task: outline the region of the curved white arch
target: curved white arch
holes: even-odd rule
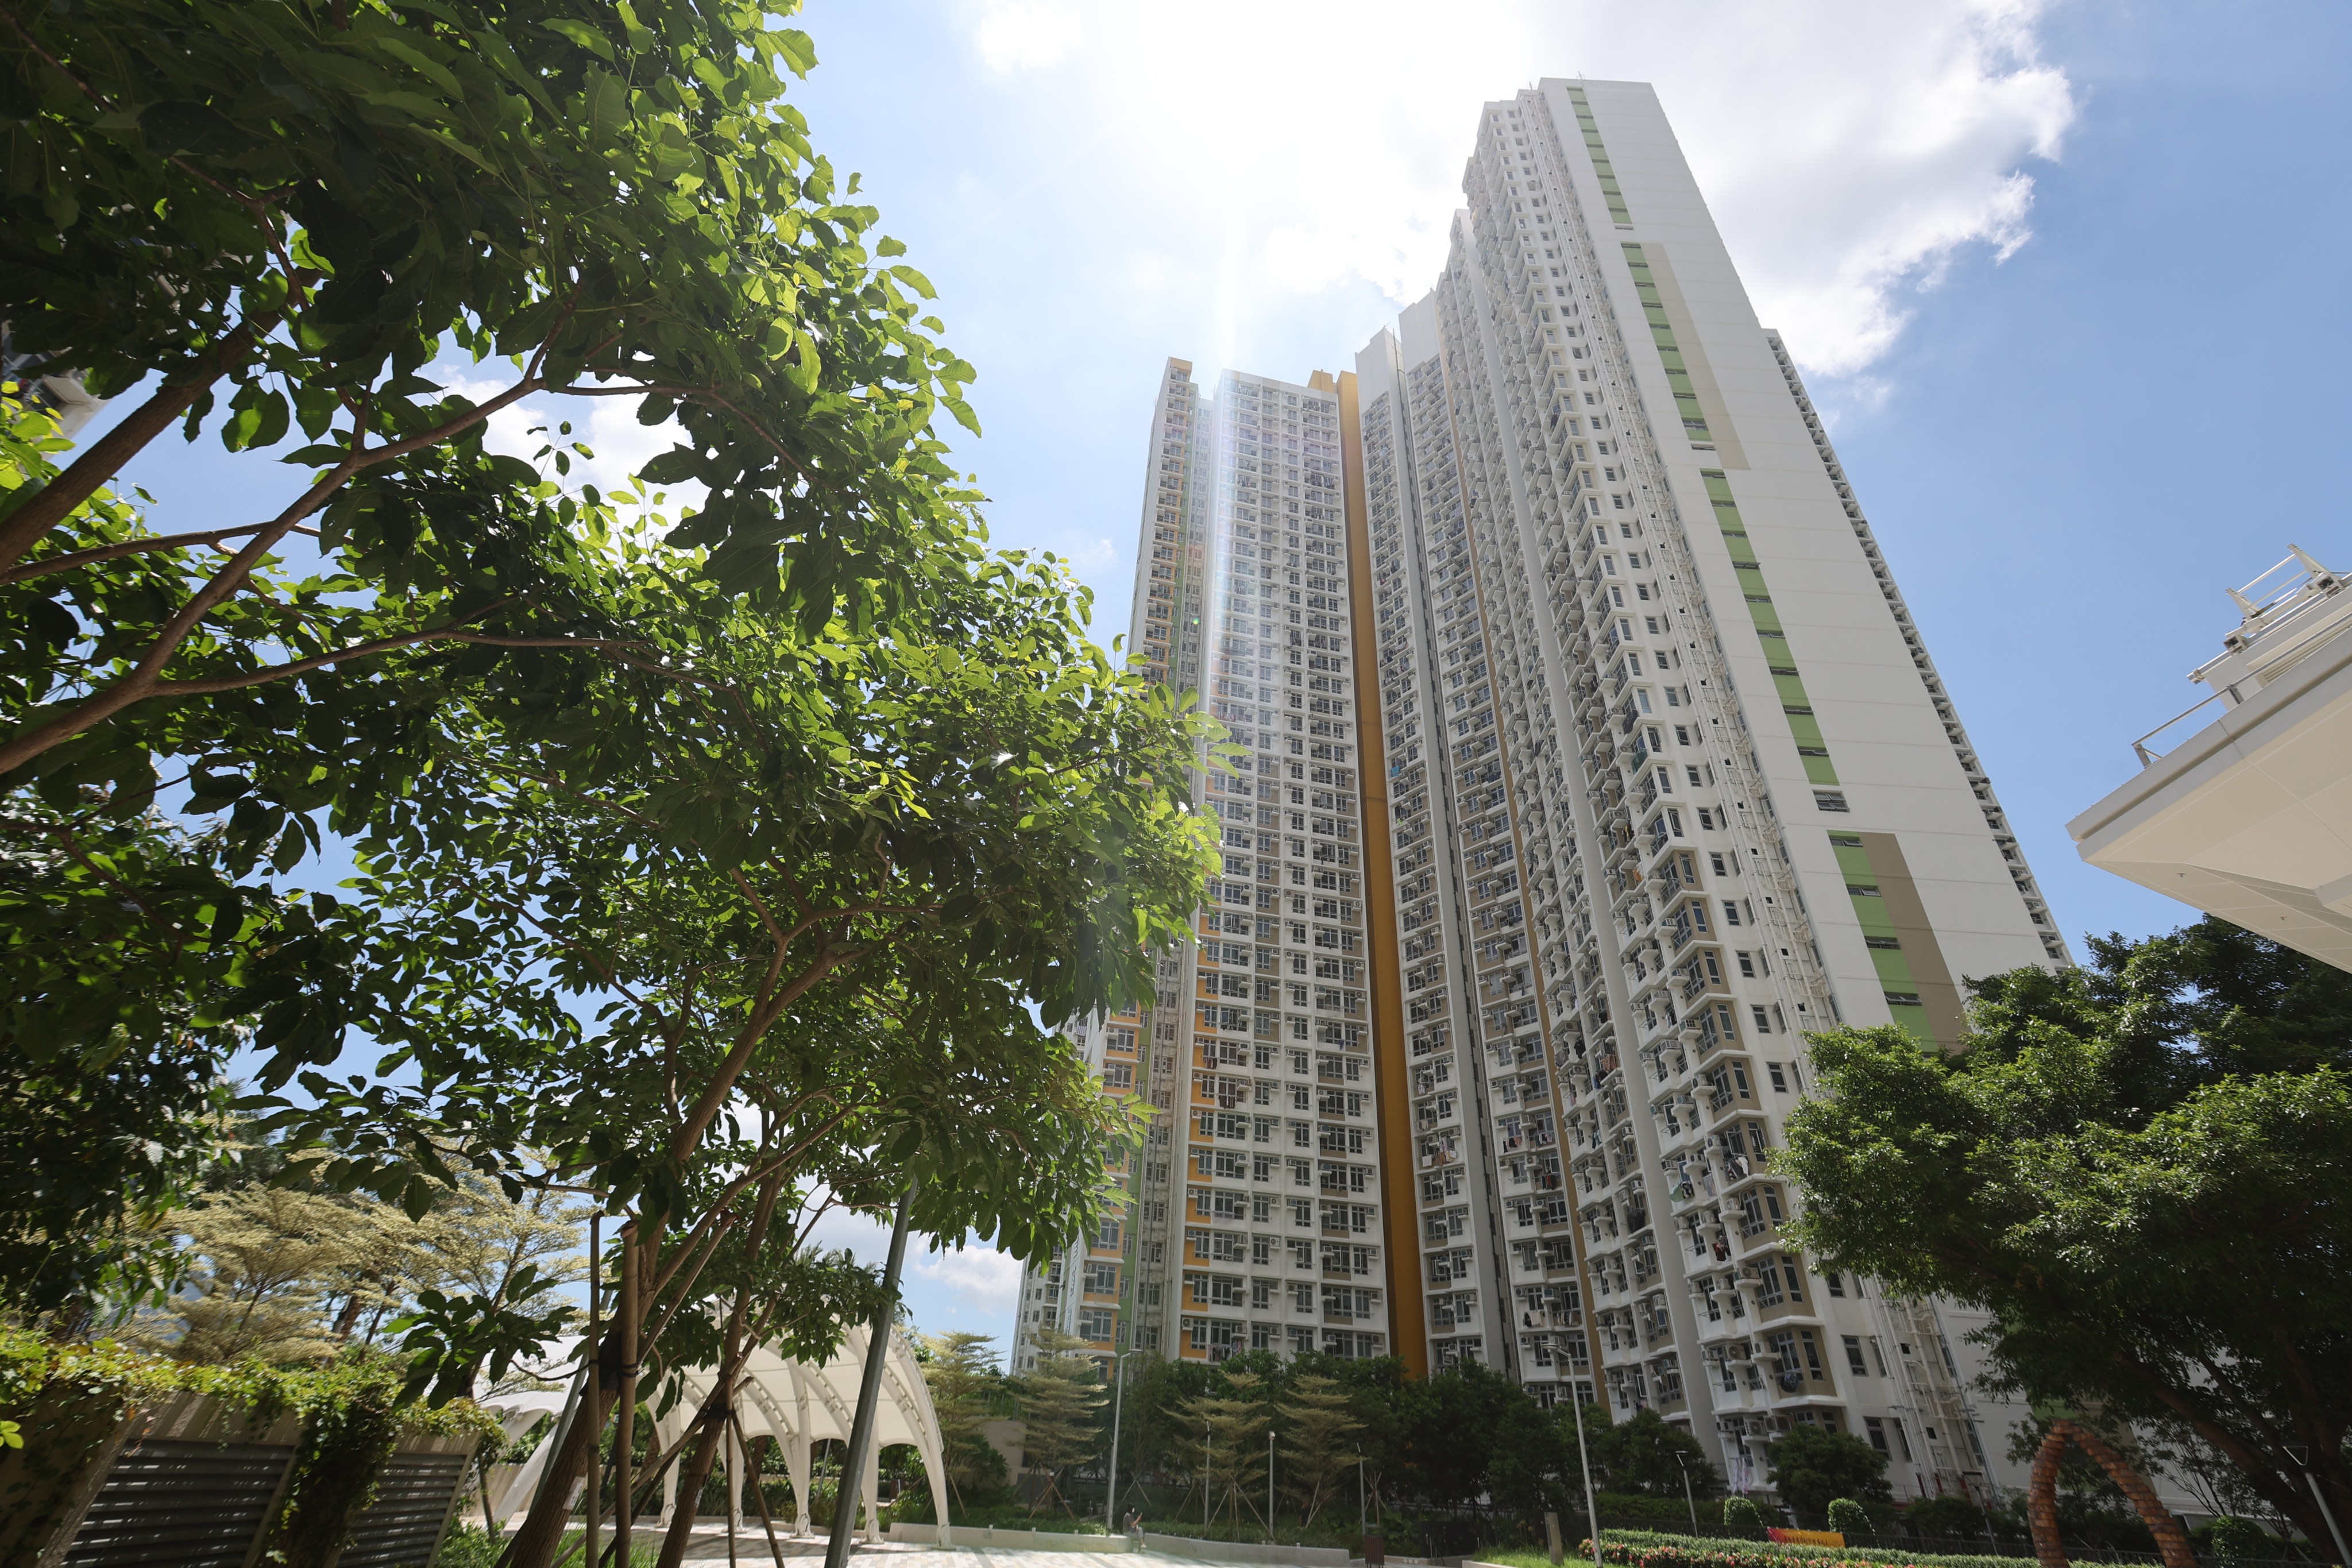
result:
[[[831,1358],[821,1365],[790,1359],[765,1344],[753,1350],[743,1368],[735,1403],[747,1438],[772,1436],[784,1451],[797,1504],[793,1533],[806,1533],[813,1528],[807,1509],[811,1444],[824,1439],[849,1441],[871,1331],[855,1327]],[[950,1542],[943,1444],[929,1390],[910,1341],[894,1331],[889,1338],[876,1412],[874,1437],[861,1487],[868,1541],[879,1541],[877,1504],[879,1449],[900,1443],[915,1447],[927,1473],[942,1547]],[[716,1368],[686,1371],[681,1398],[654,1422],[653,1440],[658,1449],[676,1442],[714,1387]],[[529,1508],[554,1433],[551,1429],[502,1500],[502,1521],[510,1521]],[[666,1521],[676,1504],[675,1465],[665,1484],[662,1517]]]

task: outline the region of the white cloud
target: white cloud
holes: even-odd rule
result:
[[[1971,247],[2002,258],[2026,240],[2033,188],[2027,161],[2053,156],[2076,109],[2071,83],[2036,54],[2042,0],[1822,0],[1758,6],[1748,0],[1673,0],[1640,6],[1529,0],[1461,0],[1440,14],[1402,0],[1197,0],[1184,7],[1091,6],[1082,16],[1036,0],[965,0],[972,47],[1083,165],[1060,194],[1089,214],[1075,222],[1129,253],[1102,258],[1128,289],[1192,295],[1220,324],[1195,350],[1219,363],[1290,300],[1360,277],[1400,304],[1430,288],[1442,263],[1478,108],[1545,75],[1590,75],[1654,82],[1765,321],[1780,328],[1809,369],[1850,375],[1883,356],[1909,316],[1909,300]]]
[[[943,1252],[910,1261],[908,1268],[916,1275],[950,1289],[962,1306],[976,1310],[1006,1313],[1012,1312],[1017,1298],[1023,1265],[1009,1254],[991,1248],[974,1247]]]
[[[643,464],[680,439],[684,433],[674,418],[649,427],[636,418],[642,399],[631,397],[572,397],[543,394],[524,399],[490,415],[486,444],[493,451],[531,460],[543,446],[584,441],[594,456],[583,460],[574,457],[567,485],[593,484],[608,493],[621,490]],[[514,381],[484,375],[485,366],[443,364],[433,377],[447,389],[479,404],[503,393]],[[674,518],[679,507],[698,505],[704,493],[698,483],[667,489],[666,509]],[[574,426],[570,437],[558,433],[566,420]],[[541,460],[542,472],[554,475],[550,460]]]
[[[1066,7],[1027,0],[992,5],[976,25],[975,40],[984,61],[995,71],[1016,71],[1050,66],[1066,58],[1077,44],[1077,17]]]
[[[1017,1298],[1022,1264],[1007,1253],[982,1245],[927,1253],[922,1237],[912,1238],[905,1265],[907,1295],[922,1321],[946,1320],[952,1325],[970,1321],[972,1314],[1010,1314]],[[820,1216],[810,1236],[811,1244],[828,1249],[848,1248],[862,1264],[878,1265],[887,1258],[890,1234],[887,1223],[837,1207]]]

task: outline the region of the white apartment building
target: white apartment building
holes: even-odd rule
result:
[[[1155,1008],[1076,1032],[1135,1043],[1102,1059],[1132,1075],[1163,1113],[1136,1173],[1133,1217],[1116,1265],[1100,1244],[1025,1280],[1015,1365],[1034,1355],[1033,1327],[1055,1320],[1107,1354],[1126,1347],[1213,1361],[1246,1349],[1381,1356],[1390,1348],[1366,922],[1360,739],[1336,389],[1228,373],[1207,396],[1183,361],[1169,362],[1156,406],[1132,626],[1133,647],[1159,678],[1202,695],[1231,733],[1232,755],[1203,760],[1194,777],[1195,805],[1217,823],[1223,853],[1191,950],[1161,958]]]
[[[1159,1011],[1141,1026],[1151,1101],[1178,1110],[1139,1173],[1133,1342],[1208,1356],[1246,1345],[1391,1350],[1423,1375],[1468,1360],[1502,1369],[1546,1399],[1575,1391],[1623,1416],[1648,1407],[1697,1435],[1740,1489],[1763,1484],[1762,1445],[1799,1423],[1855,1433],[1884,1450],[1898,1496],[2022,1484],[2001,1455],[2015,1413],[1975,1394],[1977,1316],[1816,1268],[1780,1239],[1795,1197],[1767,1164],[1813,1079],[1805,1031],[1895,1023],[1933,1045],[1959,1037],[1966,978],[2069,957],[1783,343],[1758,321],[1657,101],[1644,84],[1552,79],[1485,110],[1439,284],[1359,353],[1353,372],[1301,386],[1228,375],[1212,403],[1171,361],[1158,401],[1132,628],[1138,655],[1214,707],[1243,751],[1232,778],[1206,772],[1197,798],[1218,814],[1227,858],[1194,953],[1164,961]]]

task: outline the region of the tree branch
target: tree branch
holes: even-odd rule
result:
[[[457,417],[405,439],[363,447],[363,431],[353,431],[354,450],[277,517],[255,531],[255,538],[173,616],[128,673],[66,711],[0,744],[0,776],[5,776],[50,749],[155,694],[164,665],[206,614],[236,593],[276,542],[318,509],[354,474],[366,468],[446,439],[541,388],[528,379]]]

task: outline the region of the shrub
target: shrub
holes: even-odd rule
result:
[[[2212,1552],[2224,1564],[2275,1555],[2274,1544],[2269,1534],[2252,1521],[2234,1515],[2221,1515],[2212,1521],[2210,1537]]]
[[[1613,1568],[2037,1568],[2032,1558],[1900,1553],[1864,1548],[1839,1549],[1792,1544],[1744,1542],[1636,1531],[1610,1531],[1601,1559]],[[1578,1550],[1590,1557],[1589,1542]]]
[[[1857,1500],[1843,1497],[1832,1500],[1827,1507],[1828,1529],[1848,1535],[1865,1535],[1874,1533],[1867,1510]]]
[[[1904,1516],[1906,1526],[1916,1534],[1928,1538],[1962,1538],[1984,1536],[1987,1528],[1985,1514],[1979,1506],[1964,1496],[1949,1494],[1919,1500],[1910,1504]]]
[[[1745,1497],[1734,1496],[1724,1499],[1722,1517],[1725,1525],[1739,1531],[1748,1538],[1759,1541],[1765,1539],[1765,1518],[1758,1504]]]

